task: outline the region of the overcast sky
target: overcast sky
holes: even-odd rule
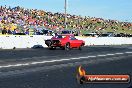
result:
[[[68,4],[67,6],[68,6],[67,12],[71,14],[85,16],[96,17],[100,17],[106,19],[113,19],[123,21],[131,21],[132,23],[132,0],[67,0]],[[15,6],[19,6],[27,8],[40,9],[47,11],[54,12],[59,12],[63,13],[64,11],[64,0],[0,0],[0,5],[4,6],[5,5],[13,7]]]

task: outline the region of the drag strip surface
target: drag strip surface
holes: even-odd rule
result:
[[[19,50],[21,49],[11,50],[0,50],[0,62],[1,66],[3,64],[15,62],[17,63],[18,62],[33,61],[46,60],[46,61],[59,59],[70,58],[84,57],[91,56],[101,55],[110,54],[121,53],[125,53],[130,51],[131,53],[132,49],[130,49],[132,48],[128,49],[129,47],[126,48],[126,46],[122,47],[123,46],[117,46],[117,47],[115,46],[111,47],[107,46],[103,47],[105,46],[90,46],[88,47],[84,47],[82,51],[77,50],[75,49],[68,51],[63,50],[59,49],[55,50],[48,50],[47,48],[39,49],[23,49]]]
[[[80,86],[76,81],[76,77],[75,77],[78,66],[81,65],[85,68],[88,73],[95,74],[129,74],[127,73],[132,74],[132,68],[131,70],[132,64],[132,46],[90,46],[88,47],[84,47],[82,51],[81,51],[74,49],[69,51],[59,50],[61,49],[53,50],[49,50],[45,48],[43,49],[25,49],[19,50],[21,49],[13,50],[0,50],[0,87],[3,88],[79,88],[77,87],[86,88],[101,88],[104,86],[108,88],[111,88],[110,86],[112,85],[112,88],[118,88],[125,88],[131,84],[117,84],[119,85],[114,84],[107,84],[101,85],[97,84],[84,85]]]

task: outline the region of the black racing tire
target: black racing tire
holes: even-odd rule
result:
[[[82,50],[82,45],[77,49]]]
[[[63,50],[65,50],[65,47],[59,47]]]
[[[81,44],[79,48],[77,49],[82,50],[82,48],[84,45],[85,44]]]
[[[49,49],[50,50],[55,50],[57,48],[55,47],[50,46]]]
[[[49,48],[52,44],[52,41],[50,40],[46,40],[45,43]]]
[[[66,51],[70,50],[70,43],[66,43],[65,46],[65,50],[68,50]]]

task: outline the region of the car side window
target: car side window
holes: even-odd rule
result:
[[[71,36],[70,35],[70,40],[77,40],[75,37]]]
[[[56,38],[62,38],[62,36],[61,35],[57,35]]]

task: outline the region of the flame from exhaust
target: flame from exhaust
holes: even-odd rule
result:
[[[83,70],[82,66],[79,66],[79,70],[78,68],[79,72],[79,75],[82,76],[86,75],[86,73],[84,69]]]

